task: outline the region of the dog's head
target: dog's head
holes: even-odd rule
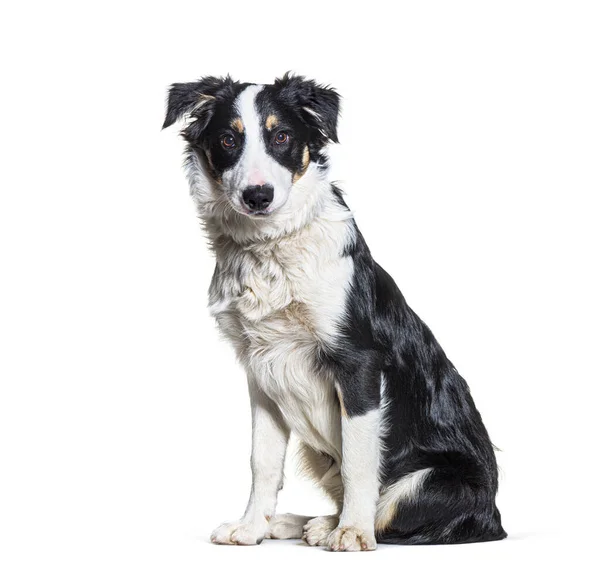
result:
[[[217,188],[215,192],[237,213],[255,218],[267,217],[285,208],[294,187],[302,181],[311,165],[324,162],[323,149],[329,141],[337,142],[337,123],[339,108],[339,95],[333,90],[301,77],[287,74],[270,85],[258,85],[235,82],[229,77],[224,78],[206,77],[196,82],[175,84],[170,88],[164,129],[186,115],[188,121],[182,133],[188,144],[191,156],[196,158]]]

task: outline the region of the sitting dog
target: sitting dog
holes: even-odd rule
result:
[[[164,129],[185,116],[186,167],[192,193],[217,260],[209,292],[210,310],[246,370],[252,410],[252,487],[247,509],[240,520],[217,527],[210,539],[217,544],[253,545],[267,538],[303,538],[309,545],[322,545],[333,551],[373,551],[378,543],[445,544],[500,540],[506,536],[495,501],[498,477],[494,449],[467,386],[430,331],[408,305],[392,278],[374,261],[339,188],[328,180],[326,149],[329,141],[337,142],[337,125],[340,97],[333,89],[288,73],[270,85],[256,85],[215,77],[170,86]],[[303,466],[337,506],[337,515],[312,518],[276,512],[277,495],[282,486],[284,460],[291,431],[300,439]]]

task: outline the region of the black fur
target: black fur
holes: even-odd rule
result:
[[[308,147],[310,160],[326,165],[326,156],[320,152],[329,140],[337,142],[337,125],[340,97],[334,90],[301,77],[287,73],[273,84],[265,86],[256,99],[262,123],[265,144],[270,155],[294,174],[300,174],[305,170],[304,151]],[[186,114],[190,114],[191,119],[182,134],[190,146],[203,158],[208,158],[211,169],[217,177],[236,163],[243,152],[244,144],[244,133],[236,130],[231,123],[239,115],[235,107],[235,99],[249,85],[234,81],[231,77],[219,78],[210,76],[191,83],[176,83],[171,86],[168,96],[167,112],[163,128],[169,127]],[[231,134],[235,140],[235,148],[224,149],[220,141],[225,134]],[[265,123],[269,115],[276,115],[278,122],[277,127],[266,129]],[[287,143],[280,145],[275,140],[276,135],[282,132],[288,135]]]
[[[165,120],[162,129],[169,127],[186,114],[190,112],[206,97],[206,105],[198,110],[196,116],[197,121],[196,132],[201,133],[214,113],[214,108],[217,103],[222,103],[233,100],[242,89],[248,85],[233,81],[231,77],[218,78],[213,76],[207,76],[195,82],[172,84],[168,92],[167,109]]]
[[[237,97],[248,84],[236,82],[229,76],[222,78],[209,76],[192,83],[176,83],[171,86],[168,95],[167,112],[163,129],[173,124],[186,114],[190,114],[190,120],[181,134],[186,140],[190,149],[192,149],[204,160],[211,163],[207,166],[217,178],[226,170],[235,165],[242,153],[244,140],[243,133],[240,133],[230,125],[237,115],[234,105]],[[221,138],[225,133],[232,134],[236,141],[236,149],[229,150],[222,147]]]
[[[329,140],[337,142],[337,123],[339,112],[339,95],[331,88],[319,85],[300,76],[294,76],[287,73],[280,79],[276,79],[274,84],[266,86],[257,97],[257,105],[264,121],[271,114],[275,115],[279,122],[278,126],[269,133],[265,128],[265,142],[274,158],[294,173],[303,171],[303,148],[308,147],[310,160],[325,164],[327,159],[321,151]],[[285,149],[273,149],[273,137],[279,130],[289,134],[290,139]]]
[[[388,432],[384,439],[382,487],[388,486],[407,474],[430,467],[434,468],[413,502],[402,504],[388,529],[378,534],[378,542],[414,544],[457,543],[498,540],[506,537],[495,502],[498,484],[497,465],[492,444],[464,380],[447,357],[429,329],[411,309],[393,280],[373,259],[360,232],[356,228],[357,238],[348,254],[354,259],[354,280],[348,297],[342,336],[333,348],[324,351],[322,359],[335,374],[344,392],[344,408],[349,416],[362,414],[380,405],[380,373],[385,374]],[[339,200],[343,202],[341,191],[331,186]]]

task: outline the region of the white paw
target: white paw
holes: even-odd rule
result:
[[[330,516],[322,516],[311,519],[305,525],[303,529],[302,539],[309,545],[316,546],[326,545],[327,539],[330,534],[338,525],[338,516],[328,515]]]
[[[366,531],[356,527],[350,526],[343,526],[335,529],[327,538],[326,544],[329,549],[333,551],[368,551],[375,550],[377,545],[373,531]]]
[[[253,545],[260,544],[264,538],[268,527],[267,520],[264,524],[256,523],[247,523],[241,520],[235,522],[223,524],[213,531],[210,538],[212,542],[218,544],[241,545]]]
[[[309,517],[287,513],[273,516],[270,520],[268,532],[265,538],[276,539],[298,539],[302,537],[304,524],[311,518]]]

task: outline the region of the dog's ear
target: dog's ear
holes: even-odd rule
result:
[[[166,116],[162,129],[166,129],[186,114],[194,111],[204,129],[207,125],[214,110],[214,104],[221,94],[228,90],[233,88],[234,82],[229,76],[222,78],[209,76],[192,83],[175,83],[169,88]]]
[[[338,143],[337,124],[340,107],[340,95],[330,87],[320,85],[312,80],[308,80],[301,76],[293,75],[288,72],[281,79],[276,79],[274,84],[281,100],[296,111],[300,117],[306,124],[319,131],[322,136],[334,142]]]

